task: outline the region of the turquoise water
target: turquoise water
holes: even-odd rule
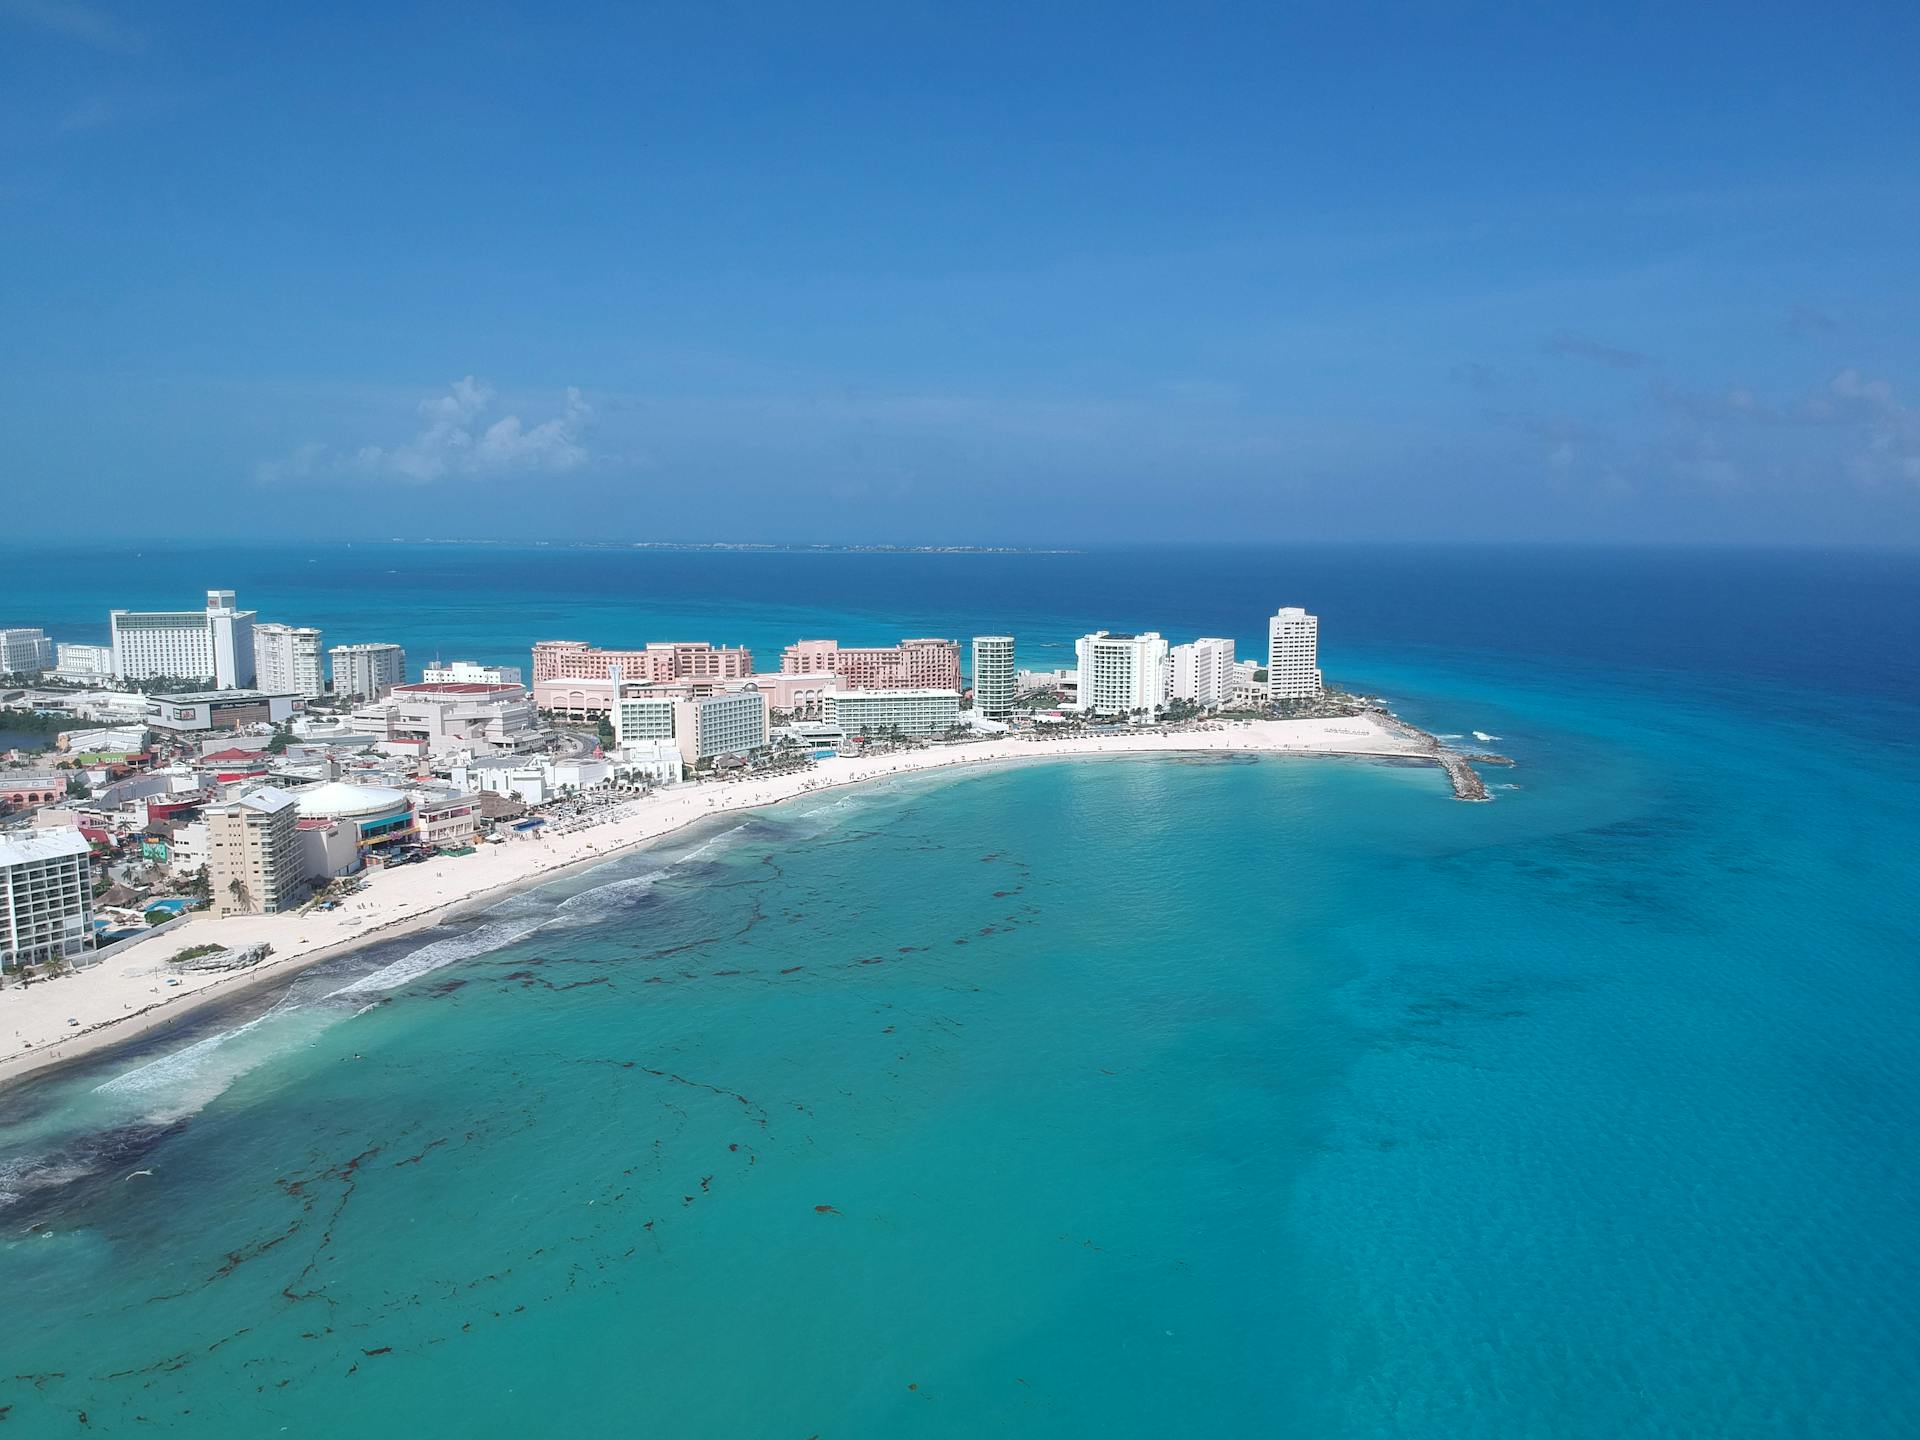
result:
[[[1816,733],[1761,709],[1487,671],[1464,682],[1403,666],[1389,678],[1436,727],[1488,729],[1521,761],[1492,806],[1453,803],[1437,772],[1355,762],[1134,760],[1036,764],[805,800],[712,827],[301,979],[289,996],[32,1088],[0,1127],[0,1287],[11,1316],[0,1402],[23,1433],[93,1433],[788,1436],[1293,1434],[1354,1436],[1903,1435],[1917,1388],[1915,1148],[1912,770],[1861,731]]]

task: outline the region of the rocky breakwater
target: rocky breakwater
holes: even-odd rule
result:
[[[1401,720],[1383,708],[1369,707],[1367,712],[1382,726],[1418,744],[1426,756],[1446,772],[1457,800],[1469,801],[1489,801],[1493,798],[1475,766],[1486,764],[1510,766],[1515,763],[1512,758],[1488,752],[1466,752],[1444,743],[1437,737]]]

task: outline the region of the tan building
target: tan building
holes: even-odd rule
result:
[[[215,915],[273,913],[292,908],[305,895],[306,885],[298,836],[298,809],[293,795],[271,787],[261,787],[235,800],[203,811],[209,834],[209,877]]]

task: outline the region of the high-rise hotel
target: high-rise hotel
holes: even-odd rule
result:
[[[1318,699],[1323,694],[1323,682],[1317,659],[1317,617],[1298,607],[1285,607],[1271,617],[1269,627],[1268,674],[1269,698],[1275,702]]]
[[[219,688],[251,688],[255,678],[253,635],[255,612],[238,610],[233,590],[208,590],[204,611],[158,612],[115,610],[109,614],[114,675],[126,679],[169,677],[196,681],[211,678]]]
[[[1010,636],[975,636],[972,642],[972,676],[974,711],[981,718],[1004,723],[1011,717],[1016,691],[1015,642]]]

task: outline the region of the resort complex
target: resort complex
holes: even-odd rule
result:
[[[255,619],[228,590],[209,590],[204,611],[111,611],[108,646],[54,640],[28,626],[1,631],[15,667],[0,690],[0,725],[30,726],[45,742],[0,761],[0,983],[76,970],[137,977],[181,954],[201,956],[167,982],[185,992],[276,955],[287,963],[384,926],[415,923],[449,904],[667,831],[704,815],[861,780],[983,760],[1222,749],[1408,757],[1444,766],[1461,798],[1486,798],[1468,759],[1354,697],[1326,693],[1319,668],[1317,618],[1296,607],[1269,616],[1265,656],[1242,660],[1227,637],[1170,641],[1159,631],[1092,630],[1072,642],[1072,666],[1023,670],[1015,635],[903,639],[889,646],[801,638],[782,649],[778,669],[756,670],[750,649],[690,639],[608,647],[551,639],[532,645],[529,667],[495,661],[435,660],[409,679],[406,652],[394,642],[359,640],[325,649],[318,627]],[[61,987],[62,1007],[85,1012],[80,990]]]

